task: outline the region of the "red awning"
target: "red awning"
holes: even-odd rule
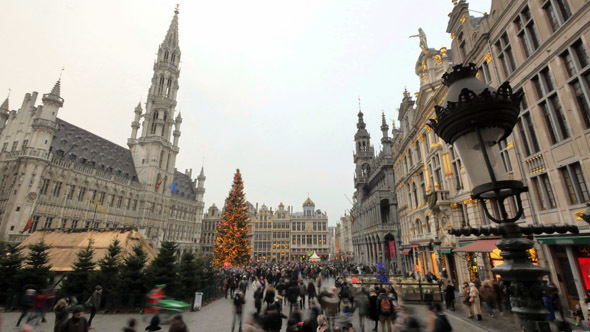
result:
[[[406,249],[403,249],[402,252],[403,255],[409,255],[412,249],[410,248]]]
[[[496,243],[499,239],[493,239],[489,240],[479,240],[459,248],[453,250],[453,252],[491,252],[495,249],[497,249]]]

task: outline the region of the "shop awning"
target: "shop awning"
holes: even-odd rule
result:
[[[540,237],[536,237],[537,242],[541,244],[560,245],[583,244],[590,244],[590,236],[586,235],[577,235],[575,236],[560,236]]]
[[[491,252],[495,249],[497,249],[496,242],[499,240],[497,239],[486,240],[479,240],[469,244],[453,250],[455,252]]]
[[[410,248],[406,249],[403,249],[402,252],[403,255],[409,255],[412,249]]]

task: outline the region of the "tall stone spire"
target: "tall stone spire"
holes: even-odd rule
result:
[[[175,176],[176,157],[179,151],[178,144],[178,139],[180,135],[180,117],[176,118],[177,94],[179,88],[178,81],[180,73],[179,65],[181,54],[179,46],[178,27],[178,13],[178,6],[174,11],[173,17],[163,41],[158,47],[157,57],[153,66],[153,74],[145,105],[145,113],[138,107],[135,111],[135,118],[132,124],[132,135],[128,141],[140,182],[157,191],[157,183],[170,183]],[[135,127],[143,119],[140,132],[135,134]],[[170,195],[170,191],[164,189],[165,195]]]
[[[0,133],[2,132],[6,125],[6,121],[8,120],[9,114],[9,97],[7,97],[0,107]]]
[[[382,143],[383,141],[384,140],[389,139],[388,135],[389,127],[386,122],[384,111],[382,111],[382,119],[381,130],[383,134],[382,139]]]
[[[9,98],[7,97],[0,107],[0,110],[4,110],[9,111]]]

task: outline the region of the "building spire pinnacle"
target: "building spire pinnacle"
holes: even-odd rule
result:
[[[171,22],[164,41],[163,44],[164,45],[168,46],[170,48],[177,48],[179,44],[178,41],[178,24],[179,4],[177,4],[175,9],[173,18]]]
[[[0,107],[1,110],[9,110],[9,97],[7,97]]]

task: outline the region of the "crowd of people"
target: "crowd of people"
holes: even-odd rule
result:
[[[285,326],[287,332],[348,332],[359,331],[386,332],[399,331],[403,332],[423,331],[446,332],[452,330],[451,326],[439,304],[431,304],[428,313],[427,326],[421,327],[419,322],[398,296],[396,289],[390,284],[374,284],[363,287],[354,287],[346,278],[352,274],[363,274],[374,275],[377,268],[369,266],[357,266],[349,264],[339,266],[323,263],[318,264],[289,262],[283,263],[253,263],[241,269],[224,269],[220,273],[224,282],[225,298],[232,300],[233,307],[232,332],[279,332]],[[254,310],[244,321],[244,305],[249,300],[254,301]],[[358,326],[353,326],[353,315],[357,315]]]
[[[403,332],[408,331],[449,332],[452,328],[440,304],[434,303],[429,305],[427,318],[423,315],[419,321],[398,295],[399,289],[390,284],[351,284],[351,275],[375,275],[377,267],[349,264],[290,262],[254,262],[240,268],[230,267],[221,268],[218,272],[226,299],[230,300],[233,308],[231,332],[355,332]],[[83,304],[79,304],[75,297],[52,300],[52,292],[27,289],[21,301],[22,312],[17,323],[17,328],[24,322],[21,331],[32,331],[32,327],[46,321],[45,310],[48,303],[57,300],[52,308],[55,315],[54,332],[86,332],[93,329],[92,321],[101,304],[102,288],[96,285],[94,292]],[[469,318],[483,320],[484,310],[491,319],[510,311],[510,297],[496,280],[465,282],[458,290],[443,268],[440,275],[411,273],[406,277],[414,277],[418,282],[440,284],[446,310],[456,311],[455,298],[458,293]],[[565,310],[560,306],[557,287],[549,282],[543,301],[550,314],[547,319],[555,325],[565,319]],[[180,314],[170,321],[169,332],[187,332],[188,328]],[[580,326],[585,321],[584,310],[578,305],[573,312],[574,324]],[[157,331],[162,329],[159,315],[155,313],[145,331]],[[137,331],[137,322],[132,318],[122,330],[128,332]],[[253,300],[254,310],[246,313],[245,304]],[[590,289],[584,298],[590,309]],[[83,316],[83,312],[90,312],[88,320]]]

